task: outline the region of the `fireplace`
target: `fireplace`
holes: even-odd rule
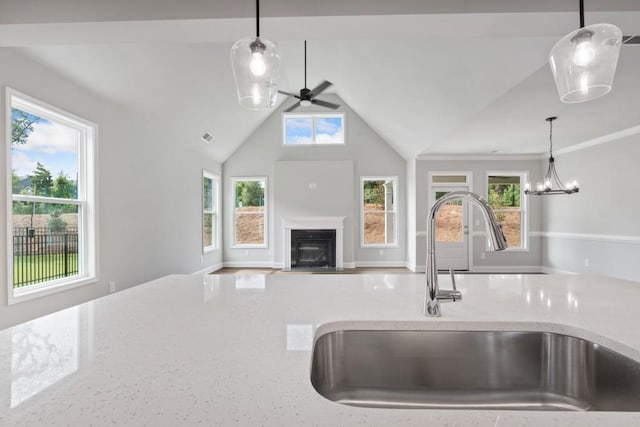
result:
[[[343,255],[344,235],[344,223],[345,217],[332,217],[307,216],[303,217],[286,217],[282,218],[283,232],[283,250],[284,270],[307,268],[321,268],[338,271],[342,271],[344,267]],[[302,240],[298,239],[301,235]]]
[[[291,229],[291,268],[325,268],[336,269],[336,230],[309,230],[305,229],[301,230],[295,229]]]

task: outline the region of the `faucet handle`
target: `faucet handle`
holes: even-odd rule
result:
[[[457,291],[456,283],[455,280],[454,269],[452,268],[449,269],[449,274],[451,279],[452,285],[454,291]]]
[[[454,273],[454,269],[449,269],[449,272],[451,279],[453,290],[445,290],[441,289],[438,291],[437,298],[442,302],[449,302],[449,301],[453,302],[461,300],[462,296],[461,292],[457,290]]]

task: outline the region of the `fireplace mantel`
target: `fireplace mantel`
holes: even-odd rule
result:
[[[336,231],[336,269],[341,271],[344,267],[343,254],[343,244],[344,219],[347,217],[341,216],[306,216],[302,217],[286,217],[282,219],[284,235],[284,262],[285,260],[284,270],[291,270],[291,230],[310,229],[323,229]]]

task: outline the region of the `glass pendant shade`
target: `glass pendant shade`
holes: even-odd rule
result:
[[[276,43],[257,37],[246,37],[236,42],[231,49],[231,60],[235,83],[240,104],[248,109],[261,110],[273,107],[277,98],[281,60]]]
[[[549,59],[550,64],[560,98],[563,103],[577,103],[591,100],[607,94],[611,89],[616,69],[622,41],[622,33],[618,27],[610,24],[594,24],[577,30],[567,35],[557,42],[551,51]]]

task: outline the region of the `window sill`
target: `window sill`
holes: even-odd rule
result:
[[[53,282],[48,284],[35,287],[34,285],[19,289],[15,289],[11,286],[8,293],[8,305],[11,305],[50,295],[98,282],[98,278],[94,276],[79,276],[78,278],[72,281],[63,281],[60,283]]]
[[[392,249],[396,248],[395,249],[399,248],[399,244],[361,244],[360,247],[362,249],[381,249],[385,248]]]
[[[246,244],[242,245],[233,245],[229,248],[234,249],[268,249],[268,245],[264,244],[262,245]]]

